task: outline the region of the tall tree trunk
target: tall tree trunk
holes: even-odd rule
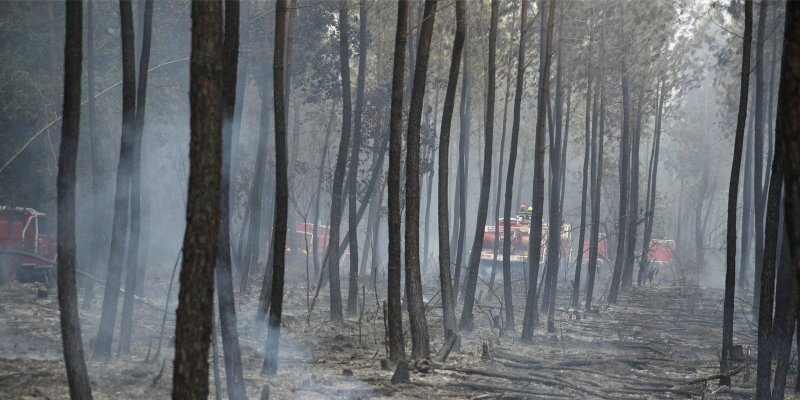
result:
[[[764,176],[763,170],[764,146],[764,99],[765,95],[764,74],[764,43],[766,36],[767,2],[761,0],[759,8],[759,15],[756,42],[755,73],[756,77],[755,92],[754,139],[754,169],[753,173],[754,183],[753,187],[754,193],[754,206],[755,216],[754,220],[755,234],[755,264],[753,313],[756,318],[759,314],[760,294],[762,287],[761,276],[763,267],[764,247],[764,227],[765,209],[764,186],[763,182]]]
[[[58,287],[58,299],[62,344],[70,396],[73,399],[87,400],[92,398],[90,383],[85,363],[78,308],[76,273],[77,257],[75,231],[75,208],[76,168],[80,128],[81,79],[82,55],[82,1],[67,1],[66,6],[66,27],[64,51],[64,78],[62,134],[58,162],[57,189],[58,241],[57,245],[58,255],[57,281]]]
[[[143,28],[142,47],[140,55],[138,84],[136,102],[136,115],[134,129],[135,134],[130,188],[131,192],[130,215],[130,232],[126,265],[125,292],[122,311],[120,330],[120,339],[118,351],[121,354],[129,354],[133,325],[134,295],[137,290],[136,285],[142,261],[139,256],[139,248],[142,216],[141,207],[142,156],[141,152],[145,117],[146,97],[149,64],[152,30],[153,0],[147,0],[145,4]]]
[[[339,273],[340,249],[338,245],[343,201],[343,186],[350,142],[351,121],[352,117],[350,73],[349,62],[350,57],[349,46],[349,37],[348,6],[346,0],[341,0],[339,9],[340,61],[342,104],[342,131],[334,175],[331,206],[329,254],[330,306],[330,315],[331,321],[337,324],[343,323],[341,294]]]
[[[388,358],[395,363],[405,358],[405,351],[403,335],[401,297],[401,239],[401,223],[402,219],[401,210],[400,168],[402,153],[403,95],[405,59],[406,53],[405,48],[408,37],[408,12],[409,4],[407,0],[399,0],[393,60],[390,118],[389,162],[387,175],[388,197],[388,276],[387,289],[388,293],[387,332],[389,353]]]
[[[122,41],[123,91],[122,134],[119,160],[117,172],[111,244],[102,311],[97,335],[94,343],[93,358],[100,360],[110,360],[114,329],[117,312],[121,279],[128,229],[127,223],[130,200],[130,182],[135,146],[136,93],[135,60],[132,6],[130,0],[120,0],[121,37]]]
[[[520,32],[515,89],[509,158],[509,162],[505,184],[503,220],[503,238],[511,238],[511,231],[510,222],[516,162],[519,144],[519,135],[521,116],[521,103],[523,94],[524,74],[526,65],[525,60],[525,50],[528,27],[527,21],[528,1],[523,0],[521,9]],[[513,310],[513,297],[511,277],[511,241],[503,239],[503,265],[504,299],[506,314],[506,331],[515,329],[515,320]]]
[[[180,274],[180,287],[175,336],[175,355],[173,379],[173,399],[204,399],[208,397],[208,353],[212,330],[214,270],[218,246],[222,152],[222,115],[224,106],[222,44],[223,33],[221,1],[204,1],[192,3],[192,48],[190,74],[191,133],[189,153],[190,168],[188,188],[187,221],[183,247],[183,262]]]
[[[498,0],[492,0],[491,7],[489,42],[488,69],[486,76],[488,81],[484,127],[484,146],[483,169],[481,179],[481,188],[477,213],[476,228],[469,259],[464,302],[459,329],[471,331],[473,324],[473,310],[475,299],[475,295],[480,264],[481,251],[485,229],[491,185],[491,177],[493,145],[494,109],[495,103],[496,81],[496,49],[499,8]]]
[[[406,201],[405,236],[405,280],[412,340],[412,359],[429,358],[430,352],[429,336],[423,300],[419,254],[419,178],[420,128],[430,48],[437,4],[437,0],[426,0],[416,56],[416,61],[408,119],[405,188]]]
[[[450,135],[458,77],[466,32],[466,0],[457,0],[455,5],[456,17],[456,27],[447,86],[444,103],[439,144],[437,195],[438,225],[439,239],[439,263],[440,287],[443,310],[443,316],[444,330],[446,335],[455,330],[455,312],[452,283],[450,272],[450,248],[448,226],[448,186]]]
[[[508,106],[510,98],[510,89],[513,60],[513,41],[509,40],[509,52],[507,61],[505,85],[505,90],[503,106],[503,114],[502,131],[500,145],[500,151],[498,159],[498,165],[497,180],[494,212],[495,238],[493,242],[493,255],[489,285],[490,290],[493,291],[495,286],[495,281],[497,270],[497,261],[500,244],[500,236],[499,232],[500,228],[500,217],[501,197],[503,193],[503,171],[505,156],[505,149],[507,126]],[[514,19],[516,19],[516,8],[514,11]],[[514,23],[512,20],[512,30]]]
[[[780,208],[783,176],[780,166],[782,156],[780,154],[773,161],[771,179],[769,183],[769,190],[766,217],[764,250],[762,263],[761,288],[758,308],[760,312],[758,316],[758,362],[756,386],[756,395],[760,398],[770,398],[771,392],[771,375],[773,350],[776,343],[773,334],[773,306],[775,299],[775,286],[776,264],[781,253],[779,245],[779,235],[782,225]],[[778,282],[784,293],[779,293],[784,301],[778,308],[782,308],[782,322],[780,326],[781,334],[785,331],[787,318],[786,311],[787,303],[793,301],[792,290],[794,280],[793,275],[784,276],[784,282]],[[789,347],[791,347],[791,332],[789,338]],[[786,334],[782,334],[780,338],[785,339]],[[778,140],[776,147],[781,144]],[[785,384],[785,374],[783,379]]]
[[[547,8],[546,33],[546,38],[542,46],[540,67],[537,109],[537,118],[535,142],[535,155],[533,189],[533,212],[531,226],[529,246],[529,258],[530,270],[528,278],[529,282],[521,337],[523,341],[532,341],[533,333],[538,324],[537,295],[537,280],[540,266],[543,208],[545,137],[546,106],[549,98],[549,78],[552,53],[552,42],[554,23],[555,0],[550,0]],[[545,23],[544,14],[542,12],[543,27]]]
[[[774,354],[777,361],[775,372],[774,385],[772,391],[772,399],[783,399],[785,390],[787,377],[791,362],[791,352],[796,320],[798,301],[798,279],[792,263],[790,246],[785,230],[785,218],[782,219],[778,249],[780,260],[777,273],[776,302],[775,314],[773,325]],[[774,165],[777,156],[773,160],[773,170],[770,175],[775,174]]]
[[[657,101],[652,153],[649,165],[647,192],[647,198],[645,220],[645,226],[643,234],[642,250],[641,254],[639,271],[637,279],[637,284],[642,285],[648,277],[650,244],[654,221],[657,179],[657,175],[659,161],[662,115],[666,93],[664,80],[662,78],[657,94]]]
[[[738,285],[739,289],[743,294],[748,287],[748,281],[750,268],[752,245],[751,247],[752,233],[752,225],[754,217],[753,212],[753,162],[754,128],[753,118],[750,118],[743,149],[744,166],[742,196],[742,222],[741,247],[740,251],[741,263],[739,269]]]
[[[103,183],[100,177],[99,146],[100,138],[96,136],[95,99],[95,78],[94,55],[94,13],[93,8],[94,0],[87,0],[87,19],[87,59],[88,123],[88,138],[90,143],[91,157],[92,193],[90,197],[90,205],[93,211],[97,207],[101,200],[99,195],[102,191]],[[99,256],[97,251],[100,247],[100,236],[98,232],[100,228],[97,213],[91,212],[91,219],[92,226],[91,235],[91,243],[93,249],[87,271],[92,274],[96,274]],[[87,278],[82,305],[84,309],[89,308],[94,301],[94,281]]]
[[[781,161],[784,177],[784,190],[785,224],[788,235],[784,239],[790,247],[792,266],[796,277],[800,266],[800,202],[800,149],[800,131],[795,118],[800,112],[800,97],[797,93],[798,81],[800,74],[800,47],[800,3],[792,2],[786,2],[786,9],[779,90],[777,102],[776,140],[781,142],[783,146],[776,146],[775,158],[782,157]],[[797,332],[798,343],[800,343],[800,328]],[[796,388],[800,388],[800,379]]]
[[[745,17],[742,56],[739,103],[732,166],[728,196],[726,246],[726,269],[724,303],[722,350],[720,361],[720,365],[723,375],[720,379],[720,385],[730,385],[731,381],[730,377],[727,373],[731,365],[730,354],[733,344],[733,321],[736,272],[735,264],[736,252],[736,238],[738,202],[738,191],[744,133],[747,114],[747,108],[750,66],[750,54],[752,34],[752,0],[745,0]]]
[[[584,156],[582,174],[581,205],[578,250],[576,260],[571,299],[570,303],[572,307],[579,308],[579,293],[584,250],[584,246],[586,227],[586,221],[587,195],[589,180],[589,168],[592,148],[591,145],[592,136],[591,132],[592,104],[592,71],[591,67],[587,65],[587,86],[585,108],[585,121]],[[591,49],[592,35],[590,30],[590,38],[589,45]]]
[[[471,110],[470,83],[469,52],[465,51],[462,55],[463,73],[463,77],[459,112],[460,116],[459,131],[460,129],[459,146],[459,162],[457,170],[458,176],[457,183],[458,209],[458,231],[456,245],[455,269],[453,287],[454,304],[458,303],[458,297],[460,290],[462,263],[464,252],[464,243],[466,231],[467,185],[468,175],[469,142],[469,138],[471,127],[470,120]]]
[[[616,304],[622,279],[622,271],[625,266],[627,237],[628,233],[629,201],[630,166],[631,145],[630,138],[630,94],[628,70],[625,53],[621,59],[622,113],[621,130],[619,150],[619,193],[620,197],[618,209],[617,240],[617,246],[612,278],[608,299],[609,304]],[[620,35],[625,31],[624,22],[620,27]]]
[[[276,171],[275,210],[275,221],[273,225],[273,259],[272,286],[269,312],[268,333],[266,341],[265,356],[262,368],[262,374],[274,376],[277,372],[278,360],[278,351],[283,302],[286,239],[287,234],[288,204],[287,118],[286,104],[288,101],[284,92],[286,83],[284,57],[286,43],[286,24],[287,0],[276,0],[276,8],[275,37],[273,67],[275,126]]]
[[[548,219],[549,224],[546,255],[546,270],[544,280],[544,290],[542,300],[542,309],[548,313],[548,332],[555,331],[554,321],[550,317],[549,309],[554,308],[555,295],[557,280],[557,274],[560,257],[561,218],[559,209],[561,180],[562,176],[561,165],[562,135],[563,107],[563,81],[562,77],[563,61],[561,49],[563,26],[563,8],[559,7],[559,22],[557,52],[555,104],[554,109],[553,133],[550,137],[549,152],[549,169],[551,178],[549,182]]]
[[[223,107],[222,170],[220,209],[220,228],[218,238],[218,257],[215,271],[222,340],[224,355],[227,395],[232,400],[241,400],[247,398],[244,380],[237,326],[237,321],[233,287],[233,281],[231,259],[231,206],[230,208],[232,174],[231,167],[234,155],[233,148],[233,133],[237,94],[238,56],[239,52],[240,0],[226,0],[224,17],[225,21],[224,30],[223,54],[226,61],[223,67],[224,103]]]
[[[427,191],[425,212],[424,235],[424,244],[422,256],[422,271],[426,271],[428,270],[430,258],[429,253],[429,227],[431,218],[430,213],[431,204],[433,196],[433,183],[435,172],[435,168],[431,167],[427,182]],[[433,119],[430,124],[430,130],[434,133],[439,119],[438,115],[439,93],[440,91],[438,86],[435,91],[434,110],[434,114]],[[432,141],[429,146],[430,150],[430,156],[431,164],[433,167],[433,161],[436,157],[436,147]]]
[[[625,261],[622,278],[622,285],[623,289],[629,289],[633,281],[634,262],[637,233],[639,222],[639,186],[640,168],[639,163],[640,157],[639,153],[640,149],[641,133],[642,107],[644,94],[644,90],[640,88],[637,102],[635,126],[632,130],[630,162],[630,183],[628,213],[627,223],[628,223]]]
[[[258,262],[258,257],[261,240],[262,215],[264,208],[263,201],[264,188],[266,184],[266,168],[268,161],[268,146],[272,113],[270,109],[270,97],[273,91],[272,87],[273,83],[270,68],[271,63],[263,63],[261,81],[261,92],[260,128],[256,154],[256,159],[253,180],[247,205],[250,217],[248,224],[249,232],[244,252],[240,275],[239,290],[243,293],[249,293],[249,280],[251,271]],[[271,38],[272,27],[268,22],[264,41],[269,42]],[[265,46],[264,58],[270,59],[270,55],[267,46]],[[259,320],[263,320],[262,316]]]
[[[318,255],[319,243],[318,237],[320,212],[320,202],[322,195],[322,186],[325,176],[325,168],[329,145],[335,114],[335,101],[332,101],[330,114],[326,129],[326,133],[322,150],[322,155],[318,169],[318,181],[315,199],[314,212],[314,220],[312,241],[314,268],[315,276],[319,277],[320,271],[319,259]]]
[[[348,201],[349,210],[348,215],[350,247],[350,267],[347,304],[347,316],[356,316],[358,305],[358,244],[357,193],[357,180],[361,142],[362,118],[365,101],[364,97],[366,73],[367,41],[367,7],[366,0],[361,0],[359,8],[359,66],[357,78],[356,101],[355,117],[350,159]]]
[[[593,175],[592,180],[592,222],[590,234],[590,241],[589,258],[587,268],[587,276],[585,308],[588,312],[592,310],[593,295],[595,278],[597,267],[599,244],[600,211],[602,188],[605,121],[605,64],[604,60],[605,54],[605,29],[602,27],[600,42],[600,67],[598,71],[599,105],[593,116],[593,142],[592,146],[597,148],[592,150],[595,159],[592,164]],[[606,240],[607,233],[602,240]],[[598,104],[597,99],[594,104]]]

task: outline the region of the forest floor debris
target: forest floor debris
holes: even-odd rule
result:
[[[532,345],[520,342],[518,331],[507,332],[501,338],[492,318],[477,311],[473,332],[459,332],[460,349],[452,351],[444,362],[413,362],[404,369],[408,376],[393,384],[394,366],[386,367],[381,299],[386,295],[372,291],[367,279],[365,309],[341,328],[327,322],[327,289],[321,291],[310,325],[306,325],[305,277],[298,272],[288,275],[278,377],[268,378],[260,375],[264,342],[251,322],[257,303],[257,291],[237,297],[244,368],[249,398],[259,398],[263,386],[267,384],[272,399],[347,399],[388,398],[440,399],[592,398],[605,399],[662,398],[739,398],[752,396],[755,377],[755,333],[745,305],[737,313],[734,342],[743,346],[743,359],[732,372],[733,388],[717,388],[719,369],[718,355],[721,332],[721,291],[650,286],[636,288],[624,294],[617,306],[599,305],[594,312],[584,312],[560,303],[556,313],[557,332],[547,333],[545,315]],[[58,312],[55,293],[41,298],[39,285],[13,283],[0,288],[0,399],[68,399],[65,373],[61,356]],[[116,357],[110,362],[91,361],[90,341],[97,331],[98,300],[91,309],[81,310],[82,329],[91,380],[96,399],[145,399],[169,397],[171,388],[173,315],[168,318],[166,345],[159,360],[144,361],[158,337],[161,314],[149,307],[136,307],[136,327],[132,356]],[[439,302],[432,301],[426,309],[433,350],[443,347],[444,339]],[[501,305],[484,300],[483,308],[497,315]],[[793,366],[786,392],[790,399],[797,372]],[[569,296],[566,290],[558,296],[565,303]],[[516,316],[519,326],[523,316],[519,309]],[[435,293],[436,287],[426,287],[426,293]],[[514,304],[523,304],[520,296]]]

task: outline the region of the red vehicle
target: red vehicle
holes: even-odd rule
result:
[[[49,272],[55,264],[57,249],[56,243],[47,235],[40,231],[39,220],[44,214],[31,208],[0,206],[0,283],[11,280],[30,281],[43,279],[49,282]]]
[[[675,250],[675,243],[673,240],[657,239],[652,239],[648,251],[648,259],[651,264],[660,265],[667,265],[672,263],[673,258],[673,254]]]
[[[530,209],[526,209],[523,204],[516,217],[511,218],[509,222],[511,233],[511,249],[510,260],[512,265],[523,266],[528,260],[528,252],[530,240]],[[498,241],[497,246],[498,250],[497,261],[503,262],[503,234],[504,219],[500,218],[496,226],[485,226],[481,256],[481,263],[490,266],[494,259],[495,242]],[[571,227],[568,223],[561,226],[560,244],[561,256],[564,261],[569,261],[571,257],[571,240],[570,235]],[[542,246],[541,261],[547,258],[547,243],[549,236],[549,225],[545,223],[542,226],[542,236],[541,240]]]
[[[598,244],[597,260],[601,262],[606,262],[609,258],[607,248],[606,234],[601,233],[599,237]],[[583,263],[588,263],[589,259],[590,249],[590,240],[585,240],[583,244]]]
[[[294,243],[297,250],[296,254],[305,254],[307,247],[310,252],[315,252],[318,254],[323,254],[327,247],[329,242],[329,227],[321,224],[317,226],[317,249],[313,248],[314,224],[312,223],[305,223],[299,222],[295,224],[294,239]]]

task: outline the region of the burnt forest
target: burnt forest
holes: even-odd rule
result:
[[[346,399],[800,399],[800,0],[4,0],[0,2],[0,400],[179,399],[195,400]]]

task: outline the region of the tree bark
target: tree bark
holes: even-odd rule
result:
[[[599,245],[600,209],[602,189],[605,116],[605,29],[601,27],[600,50],[600,67],[598,71],[599,105],[593,114],[593,142],[592,146],[597,148],[593,150],[594,160],[592,164],[592,222],[590,236],[589,260],[587,267],[587,278],[585,307],[586,311],[592,311],[594,284],[597,267]],[[597,98],[594,104],[598,104]]]
[[[320,267],[318,254],[319,244],[318,236],[319,228],[320,206],[320,202],[322,195],[322,186],[325,176],[325,168],[330,140],[335,114],[335,102],[332,102],[330,114],[326,129],[326,133],[322,150],[322,155],[318,169],[318,181],[315,199],[314,212],[314,220],[312,241],[314,268],[315,276],[319,277],[320,271]]]
[[[754,289],[752,306],[753,315],[759,317],[760,292],[763,286],[761,276],[763,267],[764,247],[764,237],[765,199],[763,195],[764,191],[764,167],[763,163],[764,153],[764,67],[763,63],[764,53],[764,42],[766,38],[767,1],[761,1],[759,7],[759,15],[756,40],[755,73],[756,78],[755,91],[754,138],[754,168],[753,173],[754,183],[753,187],[754,195],[753,203],[755,214],[754,221],[755,235],[755,262]],[[767,397],[769,384],[767,382]],[[774,269],[772,279],[774,280]]]
[[[437,197],[439,243],[439,263],[440,287],[443,311],[444,332],[451,332],[455,330],[455,311],[453,295],[453,284],[450,272],[450,249],[448,225],[448,203],[449,195],[448,190],[450,135],[458,77],[466,32],[466,0],[457,0],[455,5],[456,15],[456,28],[443,110],[439,146]]]
[[[94,0],[86,0],[87,10],[87,36],[86,40],[87,50],[87,60],[88,124],[88,137],[91,154],[92,194],[90,198],[92,210],[100,203],[100,195],[104,183],[100,180],[99,144],[100,140],[96,135],[95,96],[94,37],[94,12],[93,8]],[[94,301],[94,280],[87,279],[81,308],[88,309]],[[100,248],[99,232],[100,226],[96,213],[91,213],[92,232],[91,237],[92,249]],[[93,250],[88,268],[89,273],[96,274],[99,255]]]
[[[367,41],[367,7],[366,0],[361,0],[359,8],[359,66],[357,78],[355,119],[350,159],[348,201],[349,210],[348,214],[350,247],[350,264],[347,307],[347,316],[356,316],[358,305],[358,242],[357,193],[357,180],[362,131],[362,118],[365,101],[364,97],[366,73]]]
[[[736,239],[738,200],[737,202],[743,142],[747,111],[750,65],[750,53],[752,34],[752,0],[745,0],[745,17],[742,56],[739,103],[732,166],[728,196],[726,245],[726,266],[725,289],[723,309],[723,330],[722,351],[720,359],[720,367],[723,375],[720,379],[720,385],[730,385],[731,381],[730,376],[725,376],[730,369],[731,363],[730,354],[733,343],[733,321],[736,272],[735,264],[736,260]]]
[[[456,248],[455,267],[453,289],[454,304],[457,304],[460,290],[462,264],[464,253],[464,245],[466,230],[466,221],[467,193],[466,189],[469,172],[468,163],[470,146],[469,145],[471,105],[470,88],[471,78],[468,58],[469,54],[467,50],[462,54],[463,76],[459,114],[460,119],[459,126],[460,133],[459,142],[459,162],[457,170],[458,175],[456,188],[458,199],[458,230],[456,238]]]
[[[133,325],[134,295],[137,290],[136,283],[143,260],[139,256],[139,248],[142,216],[141,207],[142,156],[141,152],[145,117],[146,97],[152,30],[153,0],[147,0],[145,4],[142,41],[142,49],[140,55],[138,84],[136,102],[136,115],[134,125],[134,145],[130,187],[130,232],[126,266],[125,289],[120,328],[120,339],[118,353],[123,354],[129,354]]]
[[[521,116],[521,103],[523,94],[524,74],[526,65],[525,58],[525,50],[528,27],[527,21],[528,1],[523,0],[521,8],[520,33],[515,90],[508,168],[505,185],[503,224],[503,238],[511,238],[510,220],[514,185],[514,180],[519,142],[519,135]],[[503,240],[503,265],[504,299],[506,314],[506,331],[515,329],[515,320],[513,312],[513,296],[511,280],[511,240]]]
[[[543,209],[545,140],[546,107],[549,96],[549,78],[552,54],[552,42],[554,23],[555,0],[550,0],[547,8],[546,33],[546,38],[542,46],[543,50],[540,54],[540,67],[537,109],[537,120],[535,138],[535,155],[533,188],[533,211],[530,234],[529,249],[529,264],[530,270],[528,278],[529,282],[521,337],[523,341],[532,341],[533,333],[538,323],[537,296],[537,281],[540,265]],[[545,25],[544,14],[542,12],[543,26]]]
[[[278,351],[283,303],[286,238],[287,234],[288,204],[288,171],[287,148],[287,117],[285,89],[285,72],[284,57],[286,42],[286,24],[287,0],[276,0],[276,14],[273,68],[275,124],[276,174],[275,209],[275,221],[273,225],[273,259],[272,286],[269,312],[268,333],[266,342],[264,362],[262,368],[262,374],[274,376],[277,372],[278,360]]]
[[[343,324],[342,305],[339,273],[340,251],[338,244],[342,210],[344,176],[346,168],[350,141],[351,121],[352,117],[350,73],[349,64],[350,55],[349,48],[349,39],[348,6],[346,0],[341,0],[339,8],[340,64],[342,103],[342,132],[337,156],[332,193],[330,225],[329,260],[330,300],[330,320],[336,324]]]
[[[412,339],[412,350],[411,355],[413,359],[430,357],[429,336],[422,293],[421,275],[419,257],[419,178],[420,128],[430,48],[437,4],[437,0],[426,0],[417,49],[415,68],[408,119],[405,188],[406,201],[405,236],[405,274],[408,308]]]
[[[113,225],[102,311],[97,335],[94,343],[93,358],[99,360],[106,360],[110,359],[119,298],[120,287],[128,229],[128,211],[130,204],[130,183],[135,147],[136,90],[134,38],[132,7],[130,0],[119,0],[122,42],[123,92],[122,133],[119,161],[117,170]]]
[[[800,267],[800,206],[800,127],[795,117],[800,113],[800,97],[797,93],[796,89],[800,83],[800,19],[800,4],[793,2],[786,2],[786,9],[779,89],[777,104],[776,141],[781,140],[782,146],[776,148],[775,158],[782,157],[781,161],[784,177],[784,190],[785,224],[788,235],[784,240],[789,244],[791,254],[792,266],[796,277]],[[800,328],[797,332],[798,343],[800,343]],[[800,390],[800,380],[795,388]]]
[[[490,290],[494,291],[497,268],[497,261],[500,244],[500,237],[499,233],[500,227],[499,223],[500,219],[501,197],[503,193],[503,174],[505,155],[505,150],[507,127],[508,106],[510,99],[510,91],[513,57],[513,41],[509,39],[509,52],[507,62],[503,108],[502,131],[500,145],[500,151],[498,159],[498,166],[496,192],[494,212],[495,238],[493,245],[493,255],[489,285]],[[516,8],[514,11],[514,19],[516,19]],[[512,30],[513,28],[513,20],[512,22]]]
[[[798,280],[792,264],[790,245],[785,230],[785,218],[780,229],[779,249],[780,263],[778,267],[778,277],[776,291],[776,306],[773,327],[774,352],[777,363],[775,371],[774,385],[772,389],[772,398],[783,399],[785,390],[787,377],[791,362],[791,350],[796,320],[798,301]],[[777,157],[772,158],[773,166]],[[775,173],[774,168],[771,175]]]
[[[573,308],[579,308],[579,292],[582,268],[586,227],[586,221],[587,195],[589,180],[589,167],[592,154],[591,142],[592,138],[591,130],[592,90],[592,78],[591,67],[587,66],[587,85],[585,109],[585,131],[584,156],[582,174],[580,224],[579,231],[578,250],[576,260],[571,299],[570,303]],[[589,48],[591,49],[592,35],[590,30]]]
[[[473,322],[473,311],[477,281],[480,265],[480,259],[486,220],[488,211],[488,205],[491,186],[491,177],[493,146],[493,137],[496,79],[496,53],[497,31],[499,12],[499,5],[498,0],[491,0],[491,10],[489,40],[489,54],[488,58],[486,108],[484,126],[484,146],[483,169],[481,177],[481,188],[477,213],[476,228],[469,259],[465,295],[460,324],[460,330],[472,331]]]
[[[402,322],[401,289],[401,223],[402,219],[401,210],[400,167],[402,152],[402,134],[404,74],[406,52],[405,48],[408,37],[408,13],[409,4],[407,0],[399,0],[393,60],[390,121],[389,163],[387,176],[388,196],[388,280],[387,284],[388,298],[388,330],[386,334],[388,338],[389,360],[396,362],[405,358],[405,353]]]
[[[222,44],[223,31],[221,1],[204,1],[192,3],[192,50],[190,72],[190,100],[191,112],[190,165],[187,212],[187,223],[183,247],[184,256],[180,277],[180,287],[175,336],[175,357],[173,379],[173,399],[204,399],[208,397],[208,353],[212,329],[214,269],[218,247],[222,150],[223,79]]]
[[[563,8],[559,7],[559,17],[558,42],[556,72],[556,84],[554,112],[554,134],[550,136],[549,153],[550,179],[549,184],[548,219],[549,225],[547,241],[546,262],[546,271],[544,279],[544,290],[542,300],[542,309],[548,313],[547,332],[555,332],[554,320],[550,316],[550,310],[554,308],[555,295],[557,283],[557,275],[560,258],[560,240],[561,236],[560,193],[562,174],[561,167],[563,104],[563,80],[562,76],[563,62],[561,50],[563,19]]]
[[[85,363],[78,309],[76,273],[77,257],[75,231],[75,215],[76,169],[80,127],[82,45],[82,1],[67,1],[66,6],[66,27],[64,51],[64,79],[62,135],[58,163],[57,187],[58,243],[58,264],[57,272],[58,298],[62,344],[70,395],[71,399],[92,399],[90,383]]]
[[[622,288],[628,290],[633,282],[634,261],[636,244],[637,232],[639,224],[639,200],[640,154],[642,107],[644,94],[644,90],[640,88],[637,102],[636,111],[636,117],[634,129],[632,129],[630,162],[629,193],[627,241],[625,249],[626,253],[622,279]]]
[[[751,242],[752,238],[752,225],[754,217],[753,212],[753,155],[754,129],[753,118],[750,118],[749,125],[746,134],[745,142],[743,149],[744,166],[742,196],[742,221],[741,245],[740,252],[741,260],[737,285],[742,293],[748,288],[748,280],[749,276],[752,250]]]
[[[618,208],[617,240],[617,246],[612,278],[608,299],[609,304],[616,304],[622,280],[622,273],[626,263],[626,250],[628,230],[629,196],[631,143],[630,138],[630,89],[627,63],[624,51],[621,59],[622,113],[621,130],[619,150],[619,192],[620,198]],[[620,27],[620,35],[625,31],[624,22]]]
[[[233,288],[230,238],[231,206],[230,208],[232,174],[231,167],[234,156],[233,147],[234,125],[238,84],[237,80],[240,40],[239,34],[240,20],[240,0],[225,0],[225,17],[223,51],[226,62],[223,66],[224,94],[222,144],[222,171],[220,207],[220,228],[218,238],[218,255],[215,273],[225,367],[227,395],[232,400],[241,400],[247,398],[244,380],[237,326],[237,320]]]
[[[662,80],[658,89],[657,94],[656,116],[654,130],[653,146],[648,175],[647,198],[645,221],[639,272],[637,279],[637,284],[642,285],[647,278],[649,266],[649,256],[650,244],[655,216],[655,210],[657,179],[660,149],[661,130],[662,116],[666,93],[664,80]]]

